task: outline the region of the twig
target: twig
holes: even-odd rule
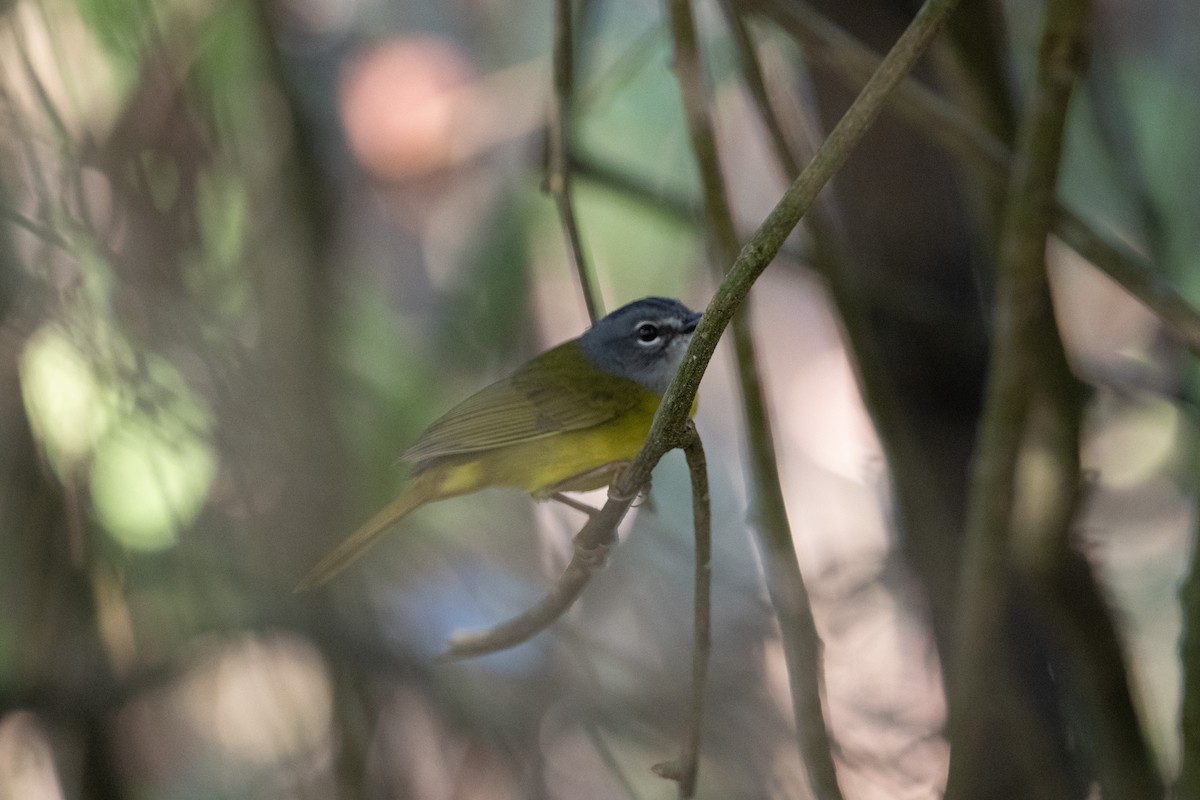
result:
[[[454,634],[443,658],[449,660],[478,656],[512,647],[523,642],[547,627],[571,606],[585,587],[593,571],[603,564],[603,555],[616,541],[615,529],[637,496],[637,488],[624,492],[620,489],[629,485],[625,479],[634,470],[632,465],[609,490],[609,499],[585,524],[575,538],[575,550],[571,560],[551,590],[532,608],[507,622],[482,632]],[[654,461],[670,448],[665,446]],[[649,468],[645,470],[648,480]]]
[[[1024,549],[1017,565],[1025,572],[1026,588],[1034,592],[1043,624],[1055,634],[1071,677],[1085,689],[1069,693],[1066,703],[1073,705],[1073,719],[1086,728],[1103,786],[1115,787],[1114,796],[1161,796],[1162,790],[1131,702],[1120,642],[1086,561],[1069,551],[1069,537],[1080,496],[1079,444],[1082,398],[1056,333],[1050,330],[1041,365],[1043,390],[1035,397],[1039,409],[1028,435],[1037,439],[1028,445],[1049,457],[1043,461],[1055,469],[1055,478],[1039,480],[1039,519],[1026,521],[1024,540],[1034,545]],[[911,444],[912,436],[896,409],[869,335],[861,304],[829,230],[821,231],[820,206],[805,216],[814,241],[814,260],[826,277],[856,361],[863,395],[880,434],[894,484],[899,524],[921,528],[926,539],[949,541],[948,521],[936,503],[936,490],[918,448]],[[756,65],[744,74],[784,168],[787,144],[763,86],[761,72]],[[726,4],[743,61],[755,62],[754,46],[733,6]],[[1077,247],[1089,248],[1097,239],[1065,211],[1057,220],[1060,236],[1069,224],[1080,228]],[[1010,723],[1020,728],[1025,699],[1016,694],[1009,702]],[[1013,755],[1036,771],[1036,759],[1027,748],[1039,746],[1022,733],[1024,747]],[[1097,264],[1108,258],[1105,252],[1079,251]],[[1110,274],[1127,266],[1119,259],[1103,268]],[[942,569],[936,579],[951,579],[951,573]]]
[[[1180,714],[1181,752],[1180,767],[1171,796],[1179,799],[1200,797],[1200,548],[1194,545],[1190,561],[1188,575],[1181,588],[1179,598],[1183,616],[1183,632],[1180,645],[1183,689]]]
[[[1100,236],[1069,209],[1056,201],[1050,208],[1054,233],[1158,316],[1192,354],[1200,357],[1200,312],[1190,305],[1145,257]],[[1000,185],[1012,171],[1012,154],[1003,142],[962,114],[949,102],[910,76],[897,87],[891,107],[918,130],[964,161],[983,168],[978,174]],[[873,51],[804,4],[767,0],[751,0],[750,6],[805,45],[806,52],[851,87],[860,86],[882,60]]]
[[[6,205],[0,205],[0,219],[4,219],[38,237],[45,242],[69,251],[71,244],[67,238],[52,228],[37,221],[31,219]]]
[[[1166,276],[1143,257],[1119,246],[1111,244],[1100,238],[1080,219],[1072,212],[1060,206],[1054,218],[1054,232],[1070,247],[1116,282],[1158,317],[1189,351],[1193,356],[1200,357],[1200,313],[1171,286]]]
[[[1080,446],[1084,393],[1071,371],[1056,325],[1043,273],[1039,291],[1044,295],[1031,333],[1035,336],[1036,377],[1027,389],[1031,404],[1025,428],[1025,446],[1039,453],[1047,474],[1039,481],[1037,511],[1024,513],[1021,524],[1022,547],[1011,547],[1017,573],[1037,601],[1030,606],[1041,618],[1044,629],[1053,632],[1064,677],[1074,689],[1064,693],[1070,719],[1083,731],[1084,746],[1091,754],[1102,794],[1107,797],[1163,797],[1164,789],[1130,695],[1125,658],[1111,615],[1086,559],[1072,551],[1070,539],[1082,493]],[[1058,0],[1048,8],[1038,86],[1031,105],[1030,142],[1025,154],[1031,169],[1058,157],[1072,85],[1084,70],[1086,29],[1090,0]],[[1053,205],[1053,174],[1047,174],[1046,183],[1036,188],[1031,207],[1023,207],[1025,200],[1009,200],[1022,205],[1019,227],[1031,230],[1040,223],[1035,219]],[[1039,259],[1044,274],[1044,258],[1032,239],[1019,245],[1025,259]],[[1035,187],[1032,174],[1028,183],[1013,188],[1028,190]]]
[[[1018,458],[1029,426],[1031,399],[1036,391],[1062,392],[1062,385],[1039,386],[1047,363],[1055,363],[1061,349],[1047,282],[1045,248],[1050,229],[1068,105],[1081,66],[1083,25],[1087,17],[1087,0],[1054,0],[1047,8],[1037,80],[1029,98],[1019,137],[1020,156],[1007,193],[998,263],[995,340],[976,452],[973,460],[966,526],[966,541],[951,676],[950,726],[951,757],[946,794],[948,798],[970,797],[989,749],[980,707],[988,693],[1002,627],[1011,563],[1009,553]],[[1074,504],[1043,533],[1059,540],[1047,546],[1063,550]]]
[[[659,185],[650,185],[642,176],[584,153],[571,153],[568,165],[575,177],[586,178],[601,186],[622,194],[648,206],[663,214],[684,222],[691,222],[700,218],[702,212],[691,198],[681,193]]]
[[[766,128],[775,158],[789,180],[800,173],[800,161],[794,153],[780,121],[772,106],[763,71],[758,58],[755,44],[739,6],[734,0],[721,0],[720,4],[731,32],[746,86],[761,120]],[[807,221],[818,208],[814,209],[806,217]]]
[[[711,519],[706,459],[701,440],[693,422],[688,420],[683,448],[691,479],[691,485],[695,539],[694,612],[694,635],[692,665],[692,688],[688,729],[679,759],[655,766],[654,771],[662,777],[678,781],[680,798],[691,798],[695,796],[703,722],[704,698],[711,644]]]
[[[810,262],[824,278],[843,328],[861,394],[883,448],[895,504],[893,520],[914,559],[935,562],[937,566],[924,572],[932,596],[950,598],[958,587],[952,571],[942,568],[945,553],[957,542],[961,531],[944,506],[944,488],[934,476],[931,465],[899,403],[886,361],[873,332],[869,293],[874,290],[857,280],[851,249],[844,245],[829,212],[818,202],[803,218],[811,239]],[[726,0],[727,13],[736,20],[735,35],[743,63],[755,65],[743,72],[771,140],[776,157],[789,176],[794,174],[792,165],[809,157],[801,140],[791,146],[764,85],[765,75],[757,63],[758,51],[743,19],[744,7],[738,3]],[[930,609],[935,632],[944,633],[950,625],[937,604]],[[801,125],[794,121],[789,129],[801,129]],[[911,77],[902,83],[900,89],[912,83]],[[929,303],[923,303],[923,312],[928,313]],[[920,536],[905,534],[920,530]]]
[[[711,646],[711,579],[712,575],[711,514],[706,459],[701,439],[693,423],[689,420],[687,424],[687,442],[683,448],[691,479],[695,541],[694,632],[692,667],[692,692],[689,729],[683,753],[684,779],[680,786],[681,797],[694,797],[699,761],[699,754],[703,725],[704,699]]]
[[[666,452],[678,445],[700,381],[715,350],[717,342],[759,275],[765,270],[808,207],[864,135],[882,108],[888,94],[913,66],[954,7],[957,0],[926,0],[913,20],[813,158],[744,247],[706,309],[680,367],[666,391],[642,449],[609,489],[609,500],[575,537],[576,553],[553,589],[531,611],[486,632],[456,635],[446,657],[454,658],[490,652],[519,644],[544,629],[567,609],[583,588],[595,567],[584,564],[615,541],[615,528],[629,508],[639,489],[649,481],[652,469]]]
[[[794,545],[779,478],[769,413],[763,393],[747,305],[742,307],[733,320],[733,335],[749,449],[752,478],[749,488],[755,510],[754,527],[766,567],[767,585],[780,627],[789,679],[799,747],[815,795],[819,798],[841,798],[841,794],[821,702],[822,667],[820,643]],[[675,46],[675,63],[689,132],[700,176],[709,227],[719,261],[728,265],[736,260],[739,243],[721,172],[704,73],[690,0],[669,0],[668,5]]]
[[[549,125],[549,167],[547,179],[548,189],[556,204],[565,235],[569,257],[577,275],[589,317],[593,323],[603,316],[603,311],[596,294],[587,264],[572,202],[566,121],[573,85],[573,43],[572,0],[555,0],[555,24],[553,66],[553,87]]]
[[[634,800],[640,800],[640,795],[633,783],[626,774],[604,737],[597,723],[590,719],[581,720],[581,725],[608,772],[619,787],[623,795]]]

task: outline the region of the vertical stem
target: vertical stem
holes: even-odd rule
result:
[[[1180,647],[1182,666],[1183,693],[1180,724],[1182,741],[1181,765],[1179,774],[1174,785],[1173,796],[1182,800],[1200,800],[1200,537],[1194,536],[1189,572],[1180,593],[1180,600],[1183,616],[1183,632]]]
[[[799,749],[817,798],[841,798],[841,793],[821,701],[822,670],[820,642],[798,561],[778,475],[769,413],[762,388],[757,355],[751,331],[748,305],[744,303],[731,320],[750,457],[752,479],[748,488],[753,501],[753,524],[766,566],[768,588],[780,627],[791,690]],[[733,264],[740,247],[721,172],[704,71],[689,0],[670,0],[668,5],[675,44],[675,62],[689,131],[702,185],[708,226],[719,264]]]
[[[593,323],[603,315],[603,310],[597,295],[585,256],[572,201],[567,130],[567,115],[573,88],[573,37],[572,0],[555,0],[555,24],[553,66],[553,87],[549,125],[549,150],[548,189],[556,204],[566,239],[568,255],[576,273],[590,319]]]
[[[691,798],[695,795],[703,721],[704,698],[711,645],[711,521],[706,459],[701,439],[693,423],[689,420],[683,449],[690,473],[695,537],[694,627],[692,669],[692,691],[689,725],[682,756],[682,776],[679,788],[680,798]]]
[[[1006,203],[1000,246],[994,346],[976,452],[972,466],[965,549],[953,661],[950,713],[951,758],[946,795],[949,799],[969,797],[987,759],[988,746],[983,714],[1000,658],[994,645],[1001,637],[1012,566],[1009,553],[1014,501],[1018,495],[1017,462],[1029,428],[1031,402],[1036,391],[1062,391],[1062,387],[1043,382],[1047,368],[1061,351],[1046,275],[1045,248],[1054,214],[1056,185],[1069,101],[1082,60],[1082,36],[1089,0],[1051,0],[1047,7],[1037,81],[1027,101]]]

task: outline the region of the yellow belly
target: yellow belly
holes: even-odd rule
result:
[[[613,421],[586,429],[565,432],[447,460],[429,467],[429,471],[442,473],[438,497],[448,497],[468,493],[490,486],[504,486],[522,489],[539,498],[554,492],[563,484],[617,462],[630,462],[644,444],[659,400],[655,396]],[[573,491],[598,488],[610,482],[611,473],[569,486]]]
[[[606,466],[630,462],[640,450],[647,436],[659,403],[658,396],[649,395],[642,403],[613,421],[585,429],[560,433],[494,449],[441,460],[425,468],[428,472],[441,474],[436,498],[446,498],[469,493],[491,486],[517,487],[540,499],[560,490],[579,491],[603,487],[611,481],[614,472],[602,470]]]

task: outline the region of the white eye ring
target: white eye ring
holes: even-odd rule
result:
[[[635,334],[639,342],[644,345],[649,345],[656,341],[660,338],[660,328],[657,324],[647,321],[641,321],[635,327]]]

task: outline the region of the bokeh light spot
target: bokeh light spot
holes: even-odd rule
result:
[[[470,63],[461,50],[449,42],[431,38],[389,41],[357,56],[343,74],[340,101],[342,120],[351,150],[366,170],[383,179],[400,179],[424,174],[446,167],[456,126],[454,91],[467,82],[472,73]]]
[[[34,334],[26,344],[21,361],[21,374],[25,405],[34,431],[44,448],[51,465],[59,475],[65,475],[94,445],[110,424],[113,406],[111,395],[97,379],[90,363],[57,326],[47,325]]]
[[[216,459],[210,444],[198,435],[179,426],[158,424],[137,420],[124,425],[98,447],[91,471],[91,490],[96,514],[102,524],[122,544],[136,550],[162,550],[174,544],[179,528],[193,520],[200,509],[215,476]]]

